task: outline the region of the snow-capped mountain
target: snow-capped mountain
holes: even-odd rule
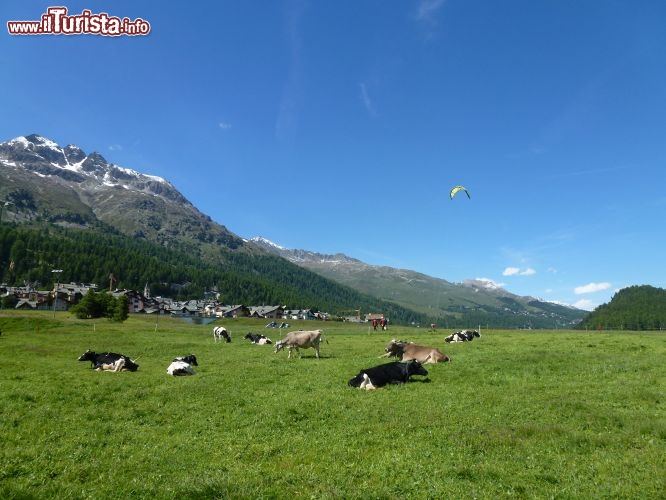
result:
[[[5,217],[15,221],[44,220],[58,224],[90,226],[101,222],[127,235],[169,245],[177,241],[182,242],[220,244],[232,248],[243,246],[243,240],[200,212],[170,183],[161,177],[146,174],[110,163],[98,152],[87,153],[77,146],[71,144],[64,147],[49,139],[33,133],[0,143],[0,198],[12,203],[5,212]]]
[[[333,265],[343,263],[351,264],[356,263],[363,264],[359,260],[349,257],[341,253],[331,255],[323,254],[311,251],[298,249],[288,249],[260,236],[251,239],[250,241],[270,252],[278,255],[296,264],[319,263],[327,263]]]
[[[160,196],[186,204],[190,204],[170,183],[161,177],[142,174],[134,170],[109,163],[102,155],[96,152],[87,155],[79,146],[70,144],[63,148],[51,140],[34,134],[27,136],[21,136],[0,144],[0,162],[3,166],[26,169],[42,177],[49,177],[56,182],[59,178],[71,183],[77,183],[92,189],[99,187],[118,187],[138,192]]]

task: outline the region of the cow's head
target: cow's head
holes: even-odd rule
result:
[[[189,364],[194,366],[198,366],[197,360],[195,355],[191,354],[188,355],[180,358],[176,358],[176,360],[182,361]]]
[[[86,352],[81,355],[78,359],[78,361],[89,361],[94,362],[95,360],[96,353],[94,351],[88,350]]]
[[[420,375],[427,376],[428,372],[421,364],[421,363],[416,360],[411,360],[407,365],[408,375]]]
[[[387,346],[385,350],[389,357],[397,357],[401,358],[404,351],[404,347],[406,343],[402,341],[393,339]]]
[[[287,341],[281,340],[275,343],[274,353],[278,353],[280,351],[285,347]]]

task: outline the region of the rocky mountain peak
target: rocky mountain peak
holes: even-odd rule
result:
[[[54,141],[37,134],[29,134],[0,143],[0,198],[12,201],[12,220],[27,221],[38,219],[65,225],[91,225],[99,221],[133,237],[154,241],[164,245],[196,245],[200,243],[217,244],[234,249],[244,246],[241,239],[200,212],[170,183],[160,177],[110,163],[100,152],[87,153],[72,143],[63,148]]]
[[[63,148],[54,141],[37,134],[24,135],[0,144],[0,163],[7,166],[20,167],[44,177],[49,177],[56,181],[60,179],[66,182],[77,182],[82,189],[97,189],[105,187],[117,187],[161,197],[180,203],[190,204],[169,182],[160,177],[147,175],[109,163],[99,152],[86,153],[76,145],[70,144]]]

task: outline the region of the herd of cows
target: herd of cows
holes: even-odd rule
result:
[[[388,344],[381,358],[395,358],[399,360],[364,369],[348,381],[349,386],[370,390],[390,384],[400,384],[408,382],[412,375],[428,376],[428,372],[422,365],[450,361],[449,357],[436,348],[405,341],[393,339]],[[323,339],[322,330],[301,331],[291,331],[274,344],[274,352],[277,353],[284,349],[288,350],[288,358],[290,358],[293,350],[301,358],[300,349],[314,348],[316,359],[320,358],[320,346]],[[123,371],[136,371],[140,366],[126,355],[110,352],[98,353],[88,350],[79,357],[77,361],[90,361],[92,368],[98,371],[118,372]],[[189,355],[174,358],[166,369],[167,374],[173,376],[185,376],[195,374],[194,367],[199,365],[194,354]],[[454,333],[445,338],[445,342],[468,342],[480,337],[479,331],[463,330]],[[257,345],[272,345],[273,341],[261,334],[247,333],[244,338]],[[213,329],[214,341],[231,342],[231,336],[225,327],[218,326]]]

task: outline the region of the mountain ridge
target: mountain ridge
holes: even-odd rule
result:
[[[529,327],[535,324],[570,325],[582,319],[583,311],[543,302],[531,297],[520,297],[502,289],[491,291],[486,281],[470,280],[457,284],[409,270],[370,265],[341,253],[326,255],[306,250],[289,250],[264,239],[245,239],[203,214],[172,185],[161,177],[148,175],[110,163],[98,152],[87,154],[73,143],[64,147],[35,133],[0,143],[0,197],[11,203],[11,218],[17,222],[43,220],[56,225],[115,230],[131,237],[190,252],[204,259],[213,254],[219,254],[219,248],[256,254],[270,254],[279,256],[318,275],[367,295],[405,307],[431,317],[475,318],[479,316],[496,320],[506,317],[518,326]]]
[[[78,224],[82,226],[94,225],[96,219],[134,237],[156,242],[163,245],[176,245],[195,246],[199,244],[222,244],[230,248],[243,247],[243,239],[203,214],[170,183],[159,176],[148,175],[110,163],[98,152],[87,154],[79,147],[71,144],[63,148],[53,141],[37,134],[31,134],[0,143],[0,163],[3,167],[3,183],[5,187],[0,194],[16,208],[14,216],[19,220],[34,220],[42,216],[54,223]],[[51,212],[59,216],[50,217]]]
[[[264,249],[325,277],[373,296],[389,301],[395,302],[423,313],[438,316],[447,316],[461,317],[472,311],[494,314],[503,313],[524,317],[524,326],[529,328],[535,317],[545,321],[552,319],[554,326],[574,325],[585,313],[573,307],[544,301],[530,296],[518,296],[486,280],[468,279],[460,283],[452,283],[440,278],[435,278],[415,271],[368,264],[340,253],[332,254],[325,254],[299,249],[289,249],[259,236],[250,240]]]

